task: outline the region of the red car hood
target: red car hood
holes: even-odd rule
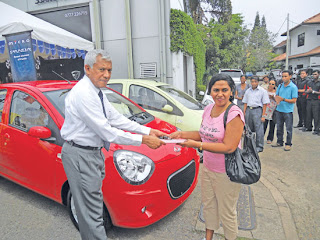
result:
[[[157,149],[150,149],[146,144],[141,144],[141,146],[121,145],[115,144],[111,144],[109,152],[105,151],[105,155],[109,155],[113,153],[118,150],[127,150],[137,152],[146,156],[153,160],[156,164],[157,163],[169,160],[183,154],[187,157],[191,158],[195,158],[197,152],[192,148],[184,148],[179,145],[175,144],[169,144],[163,145]],[[176,131],[176,127],[168,123],[157,118],[156,118],[145,126],[149,127],[154,128],[169,134]]]

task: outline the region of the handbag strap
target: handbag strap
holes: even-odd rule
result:
[[[226,111],[225,109],[224,118],[224,128],[226,128],[226,124],[229,111],[232,106],[236,104],[232,103],[227,107]]]

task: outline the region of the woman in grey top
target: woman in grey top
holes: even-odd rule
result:
[[[250,85],[246,83],[246,77],[245,75],[241,75],[240,79],[241,81],[241,83],[236,85],[235,99],[237,99],[237,104],[241,109],[243,112],[244,103],[242,101],[244,95],[246,91],[246,90],[250,88]]]

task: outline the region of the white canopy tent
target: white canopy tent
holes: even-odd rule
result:
[[[48,54],[60,56],[56,55],[61,48],[66,52],[74,55],[75,53],[79,56],[85,52],[94,49],[94,44],[91,42],[65,30],[45,21],[6,4],[0,1],[1,16],[0,14],[0,62],[4,62],[8,57],[7,47],[5,43],[5,38],[3,35],[32,30],[31,37],[33,40],[33,44],[34,48],[38,46],[37,50],[35,52],[36,56]],[[47,47],[51,51],[43,51]]]

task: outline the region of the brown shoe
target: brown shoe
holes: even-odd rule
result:
[[[284,151],[290,151],[291,150],[291,146],[290,145],[286,145],[284,149]]]

